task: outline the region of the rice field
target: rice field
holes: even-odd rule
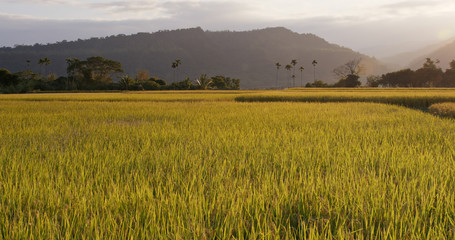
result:
[[[97,93],[0,95],[0,239],[455,239],[455,119],[435,117],[428,112],[402,106],[370,102],[335,102],[284,101],[252,102],[238,101],[240,97],[327,95],[368,98],[367,90],[311,91],[297,90],[288,91],[191,92]],[[370,96],[418,97],[432,99],[442,97],[438,91],[383,91]],[[448,98],[455,97],[455,91],[441,90]]]
[[[455,90],[448,88],[416,88],[412,89],[406,88],[395,88],[389,89],[385,88],[367,88],[363,89],[347,88],[343,89],[337,88],[308,89],[303,88],[301,89],[293,89],[286,91],[266,91],[258,92],[246,95],[237,96],[235,101],[248,102],[281,102],[285,101],[300,102],[369,102],[390,104],[425,110],[432,104],[447,102],[455,102]]]
[[[437,103],[430,106],[428,110],[435,115],[438,116],[444,117],[455,118],[455,102],[444,102],[442,103]]]

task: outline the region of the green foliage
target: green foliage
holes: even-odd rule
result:
[[[213,84],[213,80],[210,78],[208,78],[206,74],[202,74],[197,80],[196,78],[196,86],[200,89],[204,90],[211,89]]]
[[[367,77],[367,81],[366,86],[369,87],[378,87],[380,83],[381,79],[381,77],[379,76],[371,75]]]
[[[330,86],[326,83],[320,80],[317,80],[312,83],[307,83],[305,86],[305,87],[310,88],[323,88],[328,87]]]
[[[0,92],[5,93],[22,93],[29,92],[35,89],[35,85],[40,81],[40,76],[30,71],[24,71],[13,74],[11,74],[8,70],[4,69],[0,69]]]
[[[169,89],[176,90],[189,90],[193,88],[193,86],[190,79],[188,77],[184,80],[179,82],[173,82],[170,86],[166,87]]]
[[[225,90],[239,90],[240,88],[240,80],[238,79],[232,79],[229,77],[220,76],[216,76],[211,78],[212,80],[212,84],[214,88],[214,89]]]
[[[166,81],[162,79],[155,77],[151,77],[153,78],[149,79],[155,82],[161,86],[163,86],[167,85]]]
[[[231,102],[235,95],[249,96],[250,92],[227,92],[200,91],[184,93],[114,94],[48,94],[0,95],[0,140],[0,232],[3,239],[323,239],[453,239],[455,211],[454,135],[455,127],[453,120],[436,118],[429,114],[401,107],[370,103],[245,103]],[[354,95],[361,90],[331,90],[333,95]],[[409,98],[425,91],[394,91]],[[426,90],[427,98],[436,97],[442,92]],[[286,96],[295,92],[254,92]],[[324,95],[328,91],[311,90],[304,94]],[[376,91],[364,91],[366,95],[375,95]]]
[[[343,78],[338,81],[338,82],[333,85],[335,87],[358,87],[362,84],[361,83],[358,79],[359,79],[359,76],[358,75],[350,74],[345,78]]]
[[[43,67],[44,65],[44,70],[45,68],[43,75],[46,76],[47,76],[47,66],[50,65],[51,61],[48,57],[46,57],[42,59],[39,59],[38,64],[42,65]]]
[[[414,71],[410,69],[405,69],[394,72],[387,73],[382,75],[381,79],[375,81],[375,86],[394,87],[455,87],[455,61],[452,61],[451,68],[447,69],[444,73],[437,65],[438,61],[434,61],[429,58],[428,57],[422,67]]]
[[[3,88],[13,85],[14,85],[18,84],[19,80],[17,76],[12,74],[6,69],[0,69],[0,87]]]
[[[124,72],[120,63],[116,61],[111,60],[98,56],[94,57],[89,57],[86,61],[82,61],[75,59],[71,61],[67,61],[68,65],[67,69],[68,77],[76,82],[78,89],[101,89],[113,82],[112,81],[112,74]]]
[[[134,83],[134,79],[132,79],[132,78],[128,76],[130,75],[125,75],[120,78],[119,84],[121,89],[124,90],[129,90],[130,88]]]

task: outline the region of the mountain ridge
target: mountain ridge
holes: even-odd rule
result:
[[[449,42],[430,52],[426,54],[422,54],[417,57],[411,61],[409,65],[411,69],[416,69],[422,66],[422,65],[426,60],[426,58],[430,58],[434,60],[438,60],[440,61],[438,65],[439,66],[444,70],[449,68],[450,62],[455,59],[455,39],[451,39]]]
[[[148,70],[152,75],[166,79],[170,82],[174,80],[171,64],[175,59],[182,59],[182,65],[178,68],[179,76],[194,79],[201,74],[216,75],[223,75],[241,79],[241,88],[267,88],[276,87],[276,71],[275,62],[279,62],[283,65],[279,72],[279,86],[285,86],[291,74],[284,69],[285,65],[290,63],[293,58],[297,60],[296,70],[295,74],[300,86],[301,76],[304,83],[313,81],[314,70],[311,62],[317,59],[316,78],[328,82],[336,82],[332,70],[336,67],[356,58],[362,58],[369,74],[378,73],[385,69],[380,62],[375,59],[341,46],[328,42],[322,38],[310,33],[300,34],[283,27],[275,27],[241,32],[231,31],[212,32],[197,28],[159,31],[154,33],[142,32],[130,35],[123,34],[101,38],[93,38],[85,40],[69,41],[63,41],[52,44],[27,46],[18,46],[14,48],[0,48],[0,68],[6,68],[14,72],[29,68],[34,71],[39,71],[43,68],[36,63],[41,58],[48,57],[52,61],[47,70],[60,75],[66,75],[66,58],[77,58],[82,59],[92,56],[100,56],[121,62],[126,74],[134,75],[140,70]],[[306,69],[301,73],[297,70],[301,65]],[[25,60],[31,60],[33,64],[27,64]]]

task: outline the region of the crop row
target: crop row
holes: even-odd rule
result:
[[[445,102],[455,102],[455,96],[421,95],[403,95],[405,96],[395,95],[390,96],[384,95],[363,95],[365,96],[357,95],[330,95],[326,94],[310,95],[301,94],[287,95],[273,95],[259,94],[257,95],[246,95],[235,97],[235,101],[242,102],[316,102],[320,103],[337,102],[365,102],[391,104],[419,109],[426,109],[433,104]]]

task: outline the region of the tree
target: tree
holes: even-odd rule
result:
[[[112,75],[116,73],[122,73],[123,71],[120,63],[116,61],[103,58],[104,57],[96,56],[94,57],[90,57],[84,61],[74,60],[70,61],[67,68],[67,72],[72,74],[73,79],[76,80],[78,85],[83,88],[90,89],[104,89],[108,83],[112,83],[113,77]]]
[[[361,82],[357,79],[359,79],[359,76],[358,75],[350,74],[344,78],[340,79],[337,83],[334,84],[334,87],[357,87],[361,85]]]
[[[379,81],[379,85],[381,85],[387,87],[417,87],[415,79],[416,73],[410,69],[404,69],[394,72],[392,72],[385,74],[384,73]]]
[[[216,89],[227,89],[228,87],[228,83],[226,82],[226,78],[223,76],[217,76],[210,78],[212,79],[213,87]]]
[[[0,87],[5,88],[3,87],[8,87],[12,85],[16,85],[18,83],[18,79],[16,75],[11,74],[11,72],[6,69],[0,69]]]
[[[357,76],[362,73],[363,70],[360,64],[361,60],[360,58],[358,59],[356,59],[349,61],[343,65],[340,66],[334,69],[333,71],[337,77],[338,76],[340,78],[345,78],[345,79],[350,75],[357,75]]]
[[[276,75],[276,86],[278,89],[278,85],[279,79],[278,81],[279,74],[279,70],[281,66],[282,65],[278,62],[276,62],[275,65],[277,70]]]
[[[150,79],[150,75],[149,71],[145,70],[139,70],[137,74],[136,75],[135,80],[139,82],[141,82],[146,81]]]
[[[359,75],[362,71],[363,70],[360,64],[361,60],[360,58],[349,61],[343,65],[339,66],[332,71],[340,78],[338,82],[333,85],[336,87],[356,87],[361,85],[361,83],[358,79],[360,78]]]
[[[177,73],[177,68],[181,65],[181,61],[180,59],[176,59],[172,64],[171,66],[174,70],[174,81],[177,81],[176,77],[177,78],[178,78]]]
[[[128,76],[130,75],[125,75],[120,78],[119,84],[122,90],[129,90],[129,88],[132,84],[133,85],[134,80],[130,77]]]
[[[443,77],[443,73],[441,69],[435,64],[439,64],[439,60],[434,61],[429,58],[426,58],[426,61],[420,69],[416,70],[415,79],[415,83],[416,87],[430,87],[441,86],[442,84]]]
[[[67,82],[68,88],[68,90],[73,89],[73,86],[75,82],[75,68],[71,66],[76,65],[80,62],[78,58],[68,58],[66,59],[67,67],[67,78],[68,84]]]
[[[379,86],[381,82],[381,77],[379,76],[371,75],[367,77],[367,81],[366,85],[369,87],[379,87]]]
[[[455,87],[455,60],[452,60],[450,63],[450,68],[446,70],[443,76],[443,87]]]
[[[240,90],[240,79],[232,78],[234,79],[231,79],[230,85],[230,89],[235,90]]]
[[[319,88],[324,87],[328,87],[328,84],[323,82],[324,81],[318,80],[314,81],[316,82],[310,83],[308,83],[304,86],[307,87],[317,87]]]
[[[299,69],[301,73],[301,87],[303,87],[303,72],[304,68],[302,65]]]
[[[26,62],[27,66],[27,70],[30,70],[30,66],[31,60],[27,59]]]
[[[155,77],[153,77],[149,79],[155,82],[161,86],[165,86],[167,84],[165,80]]]
[[[34,86],[35,82],[37,82],[39,78],[38,74],[36,74],[30,71],[24,71],[18,72],[14,74],[10,73],[7,69],[0,69],[0,91],[4,93],[24,93],[32,90]]]
[[[47,74],[47,66],[50,65],[51,61],[49,58],[45,57],[44,59],[39,59],[38,64],[42,65],[43,67],[44,65],[44,76],[48,75]]]
[[[314,82],[316,82],[316,65],[319,63],[315,60],[313,60],[312,63],[314,70]]]
[[[289,71],[289,75],[290,73],[290,71],[292,68],[293,67],[289,64],[288,63],[285,67],[285,69]],[[288,86],[290,86],[290,83],[288,83]]]
[[[293,67],[293,72],[292,76],[293,80],[293,87],[295,87],[295,67],[297,63],[297,61],[298,60],[294,59],[290,61],[292,62],[291,63]]]
[[[199,88],[204,90],[211,89],[212,87],[212,79],[207,77],[206,74],[202,74],[197,80],[196,78],[196,84]]]

